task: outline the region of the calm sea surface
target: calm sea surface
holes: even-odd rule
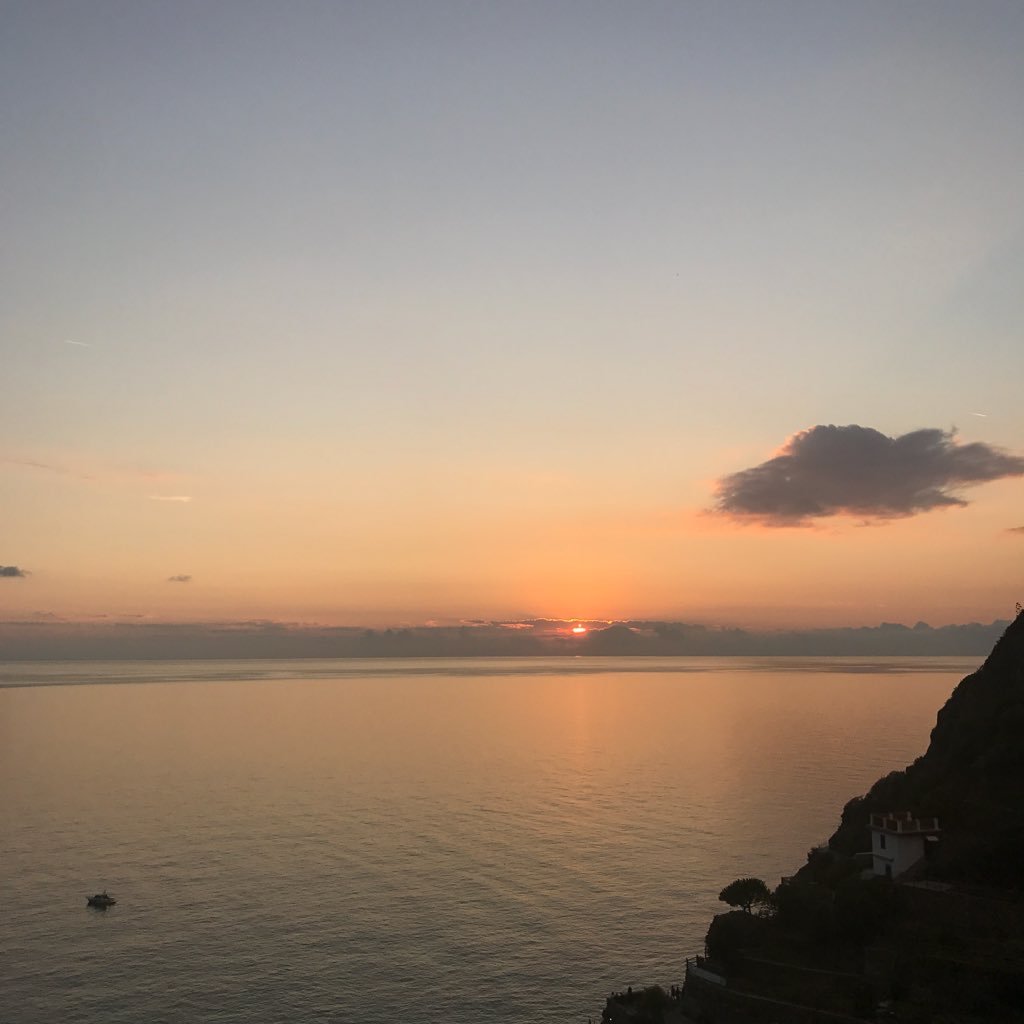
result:
[[[679,983],[685,955],[699,950],[722,885],[743,874],[776,882],[832,831],[845,801],[924,751],[937,709],[980,659],[586,659],[0,664],[0,1019],[7,1024],[154,1022],[438,1022],[582,1022],[599,1016],[607,991],[630,985]],[[84,897],[106,887],[119,901],[109,912],[89,910]]]

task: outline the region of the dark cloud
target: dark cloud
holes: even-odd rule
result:
[[[722,477],[718,482],[715,510],[726,515],[778,525],[797,525],[816,518],[844,514],[873,518],[905,517],[938,508],[968,504],[950,489],[1024,474],[1024,459],[984,443],[958,444],[953,432],[924,428],[893,438],[869,427],[818,425],[791,436],[776,456],[756,466]]]
[[[188,583],[192,581],[193,577],[191,575],[183,574],[178,575],[174,575],[168,578],[166,582],[181,583]]]
[[[1021,527],[1008,528],[1007,532],[1015,534],[1019,534],[1024,535],[1024,526],[1019,526]]]
[[[29,575],[28,571],[22,569],[16,566],[10,565],[0,565],[0,578],[24,578]]]

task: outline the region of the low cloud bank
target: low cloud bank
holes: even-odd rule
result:
[[[907,517],[939,508],[964,506],[969,504],[952,489],[1024,474],[1024,458],[984,443],[958,444],[953,432],[927,428],[890,438],[876,429],[855,425],[818,425],[789,437],[777,455],[759,465],[724,476],[718,482],[714,511],[734,518],[776,525],[802,525],[819,518],[843,514],[878,519]]]
[[[379,629],[316,626],[268,621],[206,623],[100,622],[64,622],[28,618],[0,623],[0,646],[7,661],[68,659],[105,660],[260,658],[462,658],[562,656],[848,656],[945,655],[985,656],[1008,625],[1008,620],[932,627],[922,621],[911,627],[897,622],[863,627],[761,632],[668,621],[631,621],[591,624],[585,634],[572,634],[570,623],[535,620],[532,629],[509,629],[507,623]]]
[[[26,578],[29,574],[27,571],[13,565],[0,565],[0,578]]]

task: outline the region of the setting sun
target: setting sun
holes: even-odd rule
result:
[[[577,635],[581,635],[587,633],[587,628],[581,624],[578,624],[572,628],[572,633]]]

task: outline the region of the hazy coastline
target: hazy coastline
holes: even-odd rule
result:
[[[90,623],[29,619],[0,622],[0,654],[5,661],[95,660],[294,659],[454,658],[580,656],[641,657],[809,657],[984,656],[1008,624],[1008,620],[933,627],[921,621],[913,626],[886,622],[874,626],[762,631],[679,622],[640,620],[579,624],[545,619],[511,622],[476,622],[453,626],[430,625],[379,629],[298,624],[269,621],[215,622],[128,622]]]

